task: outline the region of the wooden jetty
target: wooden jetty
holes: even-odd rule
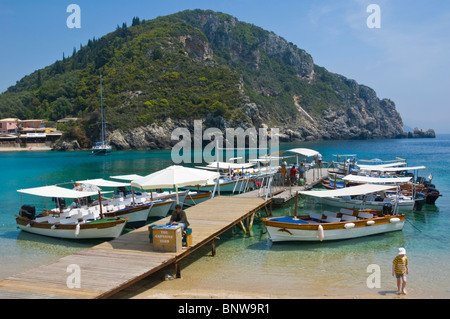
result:
[[[322,180],[328,176],[328,168],[322,168],[320,169],[317,168],[306,171],[305,179],[305,183],[303,186],[299,186],[285,187],[284,191],[280,192],[272,197],[272,204],[275,206],[281,206],[293,199],[298,191],[302,191],[310,189],[322,182]]]
[[[16,298],[29,299],[59,298],[57,299],[75,298],[88,299],[108,297],[166,266],[173,264],[178,277],[180,273],[179,261],[199,248],[211,242],[213,256],[215,252],[215,238],[235,225],[244,225],[243,220],[249,221],[247,229],[251,227],[255,213],[269,204],[270,200],[255,197],[220,196],[186,209],[192,232],[192,245],[175,253],[154,251],[149,239],[148,225],[125,234],[115,239],[78,252],[60,259],[49,265],[44,265],[10,277],[0,281],[0,299]],[[170,218],[166,217],[154,223],[158,225],[167,223]],[[77,273],[79,281],[75,280]]]

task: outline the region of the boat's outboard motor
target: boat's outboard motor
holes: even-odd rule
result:
[[[383,215],[391,215],[392,213],[392,204],[390,203],[385,203],[383,206],[383,207],[382,211]]]
[[[415,196],[415,200],[414,207],[413,209],[417,211],[421,211],[422,208],[426,201],[426,197],[423,193],[419,192],[417,192]]]
[[[29,205],[23,205],[20,210],[20,216],[25,217],[32,220],[36,218],[35,217],[36,211],[35,206]]]
[[[418,176],[416,181],[419,185],[420,184],[424,185],[427,181],[426,181],[425,177],[420,176],[419,178]]]

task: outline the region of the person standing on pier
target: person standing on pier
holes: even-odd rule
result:
[[[297,183],[297,171],[295,167],[295,166],[294,164],[290,170],[290,180],[291,186],[295,186]]]
[[[281,166],[280,172],[282,177],[283,183],[283,185],[285,185],[287,180],[287,171],[286,166],[283,162],[282,168]]]

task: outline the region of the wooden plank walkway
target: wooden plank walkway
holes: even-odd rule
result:
[[[248,198],[232,196],[220,196],[189,208],[185,210],[192,229],[192,246],[175,253],[155,252],[152,245],[149,241],[148,225],[125,234],[115,239],[78,252],[60,259],[54,263],[46,265],[6,278],[0,282],[0,299],[15,298],[30,299],[59,298],[78,298],[87,299],[108,297],[168,265],[173,264],[177,265],[180,260],[191,253],[209,242],[214,243],[216,237],[269,204],[270,200],[266,201],[260,198]],[[78,265],[80,272],[80,288],[69,288],[66,282],[72,283],[69,265]],[[154,223],[158,225],[168,223],[169,216]]]
[[[296,195],[296,191],[302,191],[310,189],[319,184],[322,180],[328,176],[328,168],[324,168],[320,169],[316,168],[317,169],[311,169],[306,172],[305,186],[296,186],[288,187],[282,192],[273,196],[272,201],[273,206],[281,206],[293,199]]]

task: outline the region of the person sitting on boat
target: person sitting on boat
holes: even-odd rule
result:
[[[70,210],[74,209],[75,208],[80,208],[81,206],[79,201],[78,198],[75,198],[71,205],[69,206]]]
[[[173,225],[178,225],[182,226],[182,230],[186,230],[186,229],[189,225],[185,211],[183,210],[180,204],[175,205],[175,209],[172,213],[170,220],[168,224]]]

